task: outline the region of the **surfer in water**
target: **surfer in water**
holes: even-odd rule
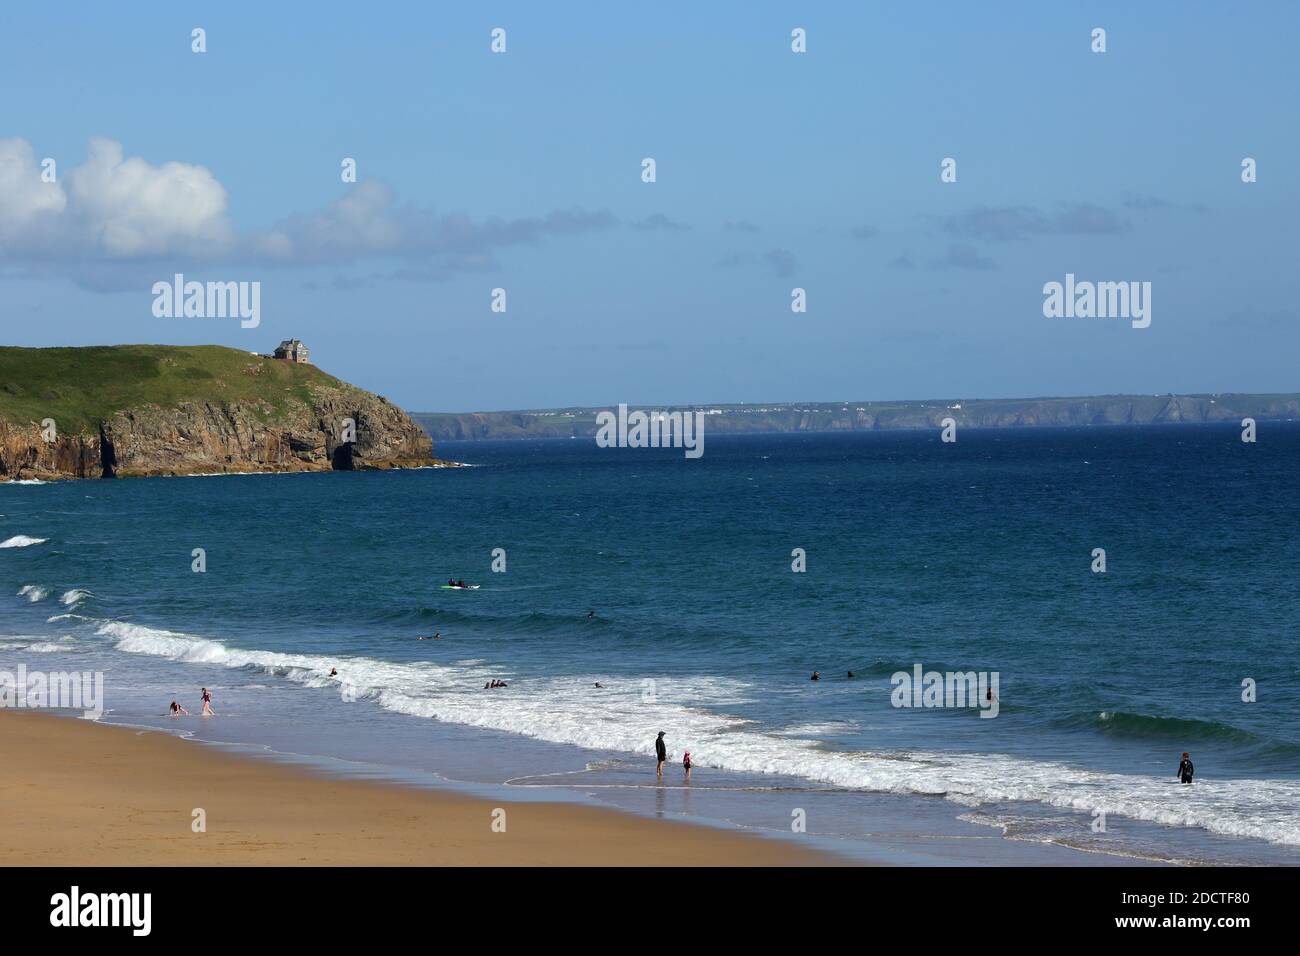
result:
[[[1185,784],[1191,784],[1194,772],[1194,768],[1188,752],[1184,752],[1177,772],[1177,776],[1180,781]]]

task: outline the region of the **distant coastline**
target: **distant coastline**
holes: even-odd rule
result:
[[[1173,424],[1238,423],[1246,417],[1261,421],[1300,420],[1300,394],[1212,393],[1208,394],[1121,395],[1088,397],[1052,397],[1013,399],[961,399],[871,402],[803,402],[637,406],[647,412],[702,411],[710,435],[940,428],[949,417],[960,427],[991,428]],[[410,412],[410,416],[436,441],[541,438],[594,437],[597,431],[596,415],[609,407],[569,407],[565,408],[463,413]]]

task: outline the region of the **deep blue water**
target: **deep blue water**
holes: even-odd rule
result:
[[[1242,444],[1235,426],[963,431],[955,445],[915,432],[708,438],[704,458],[687,461],[680,450],[603,449],[583,440],[441,444],[438,453],[478,467],[390,473],[241,476],[0,486],[0,543],[25,535],[43,543],[0,549],[0,667],[79,658],[109,663],[108,707],[117,716],[138,707],[142,688],[196,702],[186,672],[247,715],[339,690],[332,666],[379,726],[428,718],[582,748],[639,774],[661,729],[677,762],[686,748],[702,770],[826,785],[843,793],[943,794],[953,813],[1033,838],[1159,858],[1286,862],[1300,859],[1300,671],[1297,665],[1300,425],[1264,424],[1257,444]],[[979,708],[893,708],[891,674],[924,670],[998,673],[997,718],[981,718]],[[1198,776],[1191,788],[1173,782],[1180,752],[1191,750]],[[476,592],[439,590],[450,575],[482,585]],[[491,572],[493,548],[505,548],[507,572]],[[807,572],[791,572],[793,548],[806,550]],[[1105,548],[1107,572],[1092,573],[1093,548]],[[206,550],[207,572],[191,571],[193,548]],[[1106,835],[1090,830],[1097,809],[1112,822]],[[1258,701],[1242,702],[1242,680],[1256,681]],[[836,827],[851,830],[853,812],[845,802]],[[483,690],[493,676],[511,686]]]

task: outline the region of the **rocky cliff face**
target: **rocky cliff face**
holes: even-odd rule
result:
[[[206,473],[353,470],[411,467],[445,464],[433,459],[431,437],[411,419],[385,399],[355,388],[313,387],[312,400],[276,410],[255,401],[180,403],[174,407],[144,406],[124,410],[99,423],[97,432],[60,436],[47,443],[39,424],[0,423],[0,480],[202,474]]]
[[[87,477],[98,473],[100,454],[98,436],[62,437],[50,444],[44,440],[40,426],[34,423],[27,425],[16,425],[0,421],[0,481],[16,479],[39,479],[46,480],[63,477]]]

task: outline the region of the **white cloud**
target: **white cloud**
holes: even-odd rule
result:
[[[393,253],[399,251],[406,232],[393,207],[394,197],[386,185],[364,180],[345,196],[318,212],[290,217],[270,233],[253,240],[256,248],[274,258],[286,260],[302,259],[313,261],[362,255]]]
[[[60,172],[57,183],[44,183],[32,147],[24,139],[0,139],[0,241],[7,253],[22,256],[61,254],[119,259],[174,253],[211,252],[230,245],[233,233],[227,215],[227,193],[208,169],[175,161],[156,166],[138,157],[124,159],[122,145],[107,139],[93,138],[84,164]]]
[[[122,145],[109,139],[93,138],[86,163],[67,172],[70,208],[84,237],[110,257],[128,257],[180,251],[209,250],[230,243],[233,233],[227,214],[226,191],[206,167],[176,162],[155,166],[138,157],[124,159]]]
[[[48,228],[66,208],[67,198],[59,184],[42,182],[40,169],[31,145],[22,139],[0,139],[0,243]]]
[[[398,203],[392,191],[378,182],[361,182],[346,195],[316,213],[293,215],[277,225],[271,232],[254,240],[252,245],[264,255],[275,260],[305,264],[380,256],[397,256],[410,260],[435,260],[435,271],[474,271],[490,260],[492,249],[537,243],[544,238],[577,234],[612,227],[618,222],[608,211],[558,210],[541,217],[474,220],[462,213],[436,214],[430,210]]]
[[[80,284],[102,289],[140,282],[139,271],[230,263],[296,266],[350,263],[373,257],[401,259],[401,277],[445,278],[455,273],[491,268],[493,250],[612,227],[618,222],[608,211],[557,210],[540,217],[474,220],[462,213],[444,214],[398,202],[390,188],[367,180],[318,211],[289,215],[268,232],[237,235],[229,218],[227,191],[209,169],[177,161],[155,165],[139,157],[126,158],[121,144],[110,139],[92,138],[85,162],[65,170],[60,166],[57,183],[44,183],[32,145],[17,138],[0,140],[0,255],[23,264],[31,274],[69,274]]]

